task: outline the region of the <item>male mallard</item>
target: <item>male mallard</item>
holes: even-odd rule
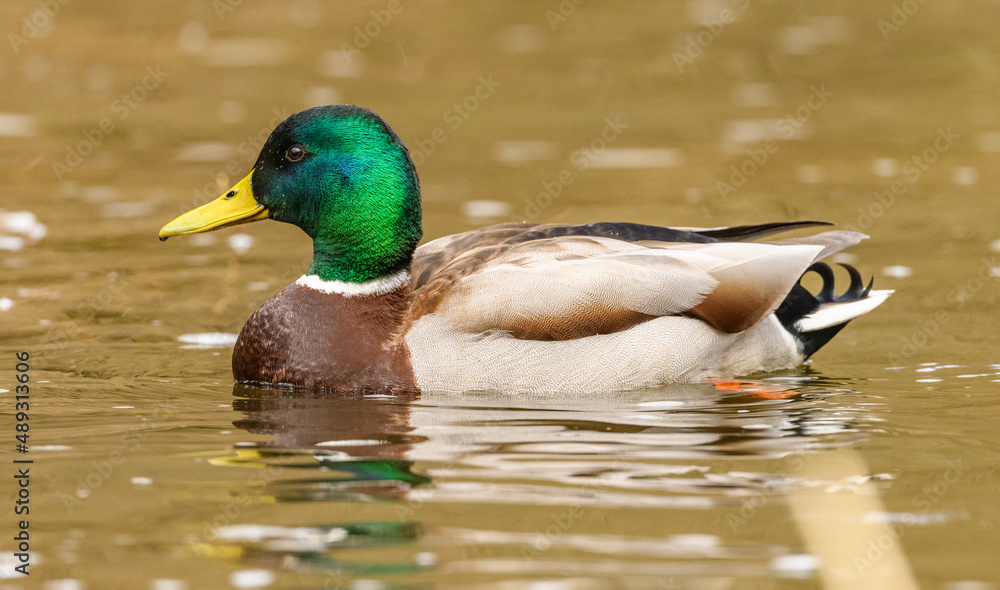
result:
[[[809,237],[759,243],[749,242],[781,231],[825,224],[806,222],[708,229],[674,229],[626,223],[577,225],[501,224],[438,239],[416,248],[422,235],[419,181],[409,153],[393,130],[373,111],[351,105],[313,107],[286,119],[271,133],[250,173],[223,196],[172,221],[160,231],[160,240],[268,218],[295,224],[313,238],[314,256],[307,274],[262,305],[247,321],[234,347],[233,368],[235,380],[331,391],[470,390],[539,391],[611,391],[786,368],[803,362],[851,320],[877,307],[892,291],[871,291],[853,268],[847,293],[834,296],[832,269],[817,260],[868,237],[851,231],[829,231]],[[815,297],[797,282],[809,269],[823,277],[823,287]]]

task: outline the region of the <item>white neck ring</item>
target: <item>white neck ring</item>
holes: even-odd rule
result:
[[[327,281],[323,280],[317,275],[304,275],[297,280],[296,284],[327,294],[337,294],[346,297],[382,295],[395,291],[409,282],[410,276],[409,271],[404,269],[396,273],[371,281],[359,283],[346,282],[337,280]]]

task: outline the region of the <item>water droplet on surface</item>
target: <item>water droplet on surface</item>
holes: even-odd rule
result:
[[[211,67],[244,67],[277,66],[282,65],[288,62],[288,47],[284,41],[277,39],[245,38],[247,39],[232,39],[221,41],[214,41],[208,45],[203,54],[204,63]]]
[[[43,586],[44,590],[84,590],[85,586],[82,581],[74,579],[61,579],[59,580],[50,580],[45,582]]]
[[[261,588],[269,586],[275,582],[275,573],[270,570],[256,569],[254,570],[241,570],[230,573],[229,581],[232,586],[238,588]]]
[[[638,407],[647,408],[656,408],[673,407],[677,407],[685,405],[685,402],[676,400],[663,400],[661,401],[642,402],[637,404]]]
[[[228,243],[231,249],[238,255],[245,255],[252,246],[254,241],[252,236],[244,233],[237,233],[230,236],[228,240]]]
[[[192,245],[202,247],[213,246],[216,242],[216,236],[212,234],[203,233],[201,234],[197,234],[190,236],[190,241]]]
[[[818,568],[819,560],[815,555],[807,554],[779,555],[771,560],[771,568],[780,575],[791,576],[797,577],[802,575],[806,575]]]
[[[137,218],[150,216],[155,208],[153,203],[149,202],[124,202],[120,203],[110,203],[106,204],[101,207],[101,217],[114,219],[119,218]]]
[[[494,158],[498,161],[510,165],[517,165],[527,162],[554,159],[558,154],[558,145],[555,141],[539,140],[503,140],[494,142],[493,147]]]
[[[319,86],[317,87],[311,87],[306,90],[304,100],[307,106],[320,106],[340,103],[342,101],[340,92],[335,88],[327,86]]]
[[[217,142],[208,141],[204,142],[196,142],[188,143],[178,148],[175,158],[176,161],[185,162],[223,162],[236,157],[237,153],[236,149],[230,144],[223,142]]]
[[[338,78],[343,78],[356,77],[361,74],[362,60],[362,55],[357,55],[347,56],[340,50],[331,50],[322,54],[319,67],[321,74],[329,77]]]
[[[290,4],[286,9],[287,17],[290,23],[301,28],[313,28],[321,24],[323,16],[322,4],[316,0],[300,0]]]
[[[11,113],[0,113],[0,136],[11,137],[29,137],[35,135],[36,131],[36,122],[34,117],[30,115],[17,114]]]
[[[978,170],[974,167],[970,166],[963,166],[952,169],[952,182],[957,185],[962,186],[972,186],[977,184],[979,180]]]
[[[197,53],[202,51],[208,46],[209,40],[209,36],[207,28],[200,22],[196,21],[191,21],[184,25],[181,29],[178,35],[178,42],[181,49],[186,52],[191,53]]]
[[[675,167],[681,165],[683,160],[680,150],[672,148],[609,148],[601,152],[595,152],[596,156],[591,162],[592,168],[660,168]]]
[[[831,257],[831,261],[840,264],[853,264],[857,262],[857,257],[854,253],[840,252]]]
[[[802,165],[797,168],[796,173],[799,182],[807,184],[818,184],[823,182],[826,178],[826,173],[822,166],[816,165]]]
[[[872,165],[872,173],[881,178],[891,178],[896,176],[899,174],[900,168],[899,162],[893,158],[877,158]]]
[[[542,29],[538,25],[530,24],[519,24],[509,26],[503,31],[501,36],[505,50],[512,53],[531,53],[539,51],[543,46],[543,42],[545,38]]]
[[[24,239],[16,236],[0,236],[0,250],[11,251],[18,251],[23,249],[24,245]]]
[[[899,265],[889,266],[883,267],[881,272],[885,276],[893,278],[906,278],[912,276],[912,268],[907,266]]]
[[[243,103],[235,100],[226,100],[219,105],[218,112],[218,117],[220,121],[229,124],[238,124],[244,120],[246,113],[246,108]]]
[[[107,64],[96,64],[87,69],[85,76],[86,85],[89,90],[95,92],[101,92],[109,90],[114,85],[115,79],[114,69]]]
[[[463,212],[465,216],[475,220],[485,218],[503,217],[510,214],[510,205],[504,201],[481,200],[471,201],[463,203]]]
[[[187,349],[202,349],[221,348],[234,346],[238,337],[238,334],[214,332],[216,333],[197,333],[185,334],[178,336],[178,341],[185,343],[187,345],[180,347]]]
[[[734,95],[733,100],[737,105],[747,107],[762,107],[774,105],[776,103],[777,93],[774,85],[769,83],[739,83],[734,88]]]
[[[991,153],[1000,152],[1000,132],[994,131],[980,133],[977,137],[977,142],[979,151]]]

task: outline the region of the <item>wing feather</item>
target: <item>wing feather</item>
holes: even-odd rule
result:
[[[778,245],[817,245],[824,247],[817,255],[814,262],[854,245],[870,237],[858,232],[842,230],[832,230],[810,236],[777,240],[767,243]]]
[[[439,311],[464,330],[475,333],[496,330],[508,331],[519,337],[542,339],[566,339],[602,333],[613,333],[654,317],[680,314],[694,307],[717,286],[717,281],[704,271],[681,260],[662,256],[651,256],[620,260],[611,257],[561,258],[534,255],[528,258],[513,252],[457,283]]]
[[[523,339],[566,339],[619,331],[658,316],[690,314],[727,333],[745,330],[773,312],[824,246],[797,244],[784,245],[717,242],[699,243],[631,242],[600,236],[565,236],[519,242],[496,232],[494,241],[455,255],[415,290],[414,317],[433,312],[446,316],[451,323],[472,334],[503,330]]]

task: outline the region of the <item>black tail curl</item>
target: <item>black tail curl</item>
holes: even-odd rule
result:
[[[834,292],[835,279],[833,271],[828,264],[821,262],[816,262],[809,267],[803,275],[803,279],[810,272],[816,272],[823,280],[822,289],[814,296],[820,304],[826,303],[847,302],[860,300],[866,298],[873,285],[873,277],[866,287],[860,274],[855,267],[845,264],[838,264],[849,272],[851,282],[847,290],[841,295],[837,296]]]
[[[865,285],[859,272],[852,266],[845,264],[839,264],[849,272],[850,284],[843,294],[835,295],[835,276],[832,268],[824,262],[816,262],[808,268],[776,311],[775,315],[786,329],[802,343],[806,359],[811,356],[837,334],[848,322],[819,330],[801,333],[795,326],[796,322],[825,304],[859,301],[866,298],[873,287],[873,278]],[[814,295],[801,285],[801,280],[810,272],[816,272],[823,281],[821,289]]]

